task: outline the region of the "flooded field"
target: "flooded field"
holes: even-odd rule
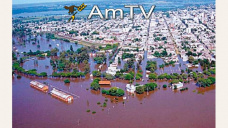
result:
[[[115,86],[125,90],[125,95],[126,99],[120,98],[117,100],[112,96],[103,95],[100,91],[94,91],[90,89],[90,84],[92,81],[88,73],[85,77],[79,78],[70,78],[70,84],[64,84],[64,78],[56,78],[48,77],[44,78],[19,74],[23,78],[18,79],[14,76],[12,77],[13,85],[13,127],[18,128],[26,127],[41,128],[39,127],[46,128],[54,127],[58,128],[67,127],[79,127],[83,128],[90,127],[98,127],[123,128],[130,127],[134,128],[145,127],[149,127],[162,128],[166,127],[175,128],[215,128],[215,86],[204,88],[199,88],[194,81],[190,81],[190,83],[184,83],[184,87],[188,87],[188,90],[181,92],[178,90],[174,91],[170,88],[163,89],[161,85],[165,84],[169,85],[170,81],[161,80],[155,81],[161,88],[148,92],[144,92],[144,94],[132,94],[127,92],[125,88],[129,81],[116,79],[111,81],[112,87]],[[39,50],[37,46],[27,42],[25,46],[17,44],[21,39],[17,37],[12,38],[16,42],[13,46],[13,50],[16,50],[20,53],[25,51],[27,52],[31,49],[32,51],[41,50],[41,51],[50,50],[49,44],[51,44],[53,48],[58,47],[60,51],[69,50],[71,44],[74,50],[83,46],[57,40],[48,40],[43,36],[38,36],[37,38],[40,44]],[[75,97],[73,103],[67,104],[53,97],[49,94],[38,91],[29,85],[33,79],[42,83],[47,82],[50,88],[55,87],[79,96],[80,97]],[[38,73],[45,71],[49,76],[54,71],[50,65],[50,58],[40,59],[34,59],[38,61],[38,64],[34,64],[34,60],[30,59],[21,66],[26,69],[37,69]],[[182,69],[186,68],[185,64],[179,56],[179,63],[174,66],[169,66],[162,69],[157,68],[156,72],[157,74],[168,73],[180,73]],[[145,58],[142,63],[143,77],[144,81],[135,81],[134,83],[144,84],[150,82],[155,82],[146,77],[145,67],[146,67],[147,58]],[[90,72],[97,69],[99,65],[94,62],[91,56],[89,62],[91,71]],[[154,59],[157,61],[158,65],[164,63],[161,59]],[[202,73],[202,67],[194,68],[193,71],[197,70]],[[106,108],[100,106],[108,99]],[[102,70],[103,73],[106,70],[108,63]],[[124,63],[123,60],[119,67],[123,67]],[[102,86],[101,88],[107,89],[111,87]],[[92,111],[97,112],[92,115]],[[90,113],[86,111],[90,109]],[[101,104],[97,104],[99,101]],[[79,64],[79,69],[81,69]]]

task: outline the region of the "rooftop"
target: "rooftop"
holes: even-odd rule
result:
[[[111,85],[111,82],[109,81],[99,81],[99,84],[102,85]]]

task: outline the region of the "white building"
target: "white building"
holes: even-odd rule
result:
[[[127,84],[126,87],[127,91],[133,93],[135,92],[136,88],[134,85]]]
[[[178,89],[179,88],[182,88],[183,87],[183,83],[179,82],[180,83],[174,84],[172,84],[172,88],[173,90],[175,85],[176,85]]]

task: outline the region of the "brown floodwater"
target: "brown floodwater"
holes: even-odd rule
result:
[[[23,78],[17,79],[14,75],[12,79],[13,83],[12,93],[13,91],[13,127],[18,128],[25,128],[29,127],[38,128],[48,128],[53,127],[57,128],[68,127],[72,128],[77,127],[85,128],[96,127],[102,128],[105,127],[116,128],[118,127],[123,128],[130,127],[134,128],[145,127],[165,128],[163,127],[176,128],[215,128],[215,85],[207,88],[200,88],[196,86],[194,81],[184,84],[184,87],[188,87],[188,90],[182,92],[178,91],[174,91],[169,88],[163,89],[162,86],[164,83],[168,85],[170,81],[155,81],[162,88],[142,94],[134,94],[126,92],[125,86],[129,81],[117,79],[111,81],[112,85],[124,89],[126,99],[109,96],[102,94],[101,91],[94,91],[90,89],[90,84],[92,81],[88,73],[84,78],[70,78],[71,83],[67,84],[63,82],[65,78],[54,78],[50,77],[46,78],[37,77],[20,74]],[[41,92],[29,86],[31,80],[48,83],[50,88],[53,86],[79,96],[80,97],[74,97],[73,103],[68,104],[57,99],[46,93]],[[34,60],[28,60],[22,65],[26,69],[36,69],[40,72],[45,71],[50,75],[53,71],[50,65],[50,58],[45,58],[47,59],[38,60],[38,65],[34,65]],[[180,57],[181,68],[178,63],[173,67],[171,66],[156,70],[157,74],[166,73],[180,73],[180,69],[185,69],[186,67]],[[136,81],[136,83],[144,84],[148,82],[155,82],[145,77],[145,69],[143,68],[143,77],[144,81]],[[96,64],[91,56],[89,61],[91,70],[97,69],[99,65]],[[49,42],[55,45],[56,41],[46,41],[45,37],[39,37],[41,43],[48,46]],[[66,42],[61,42],[62,50],[68,50],[71,44]],[[20,52],[29,50],[28,46],[24,47],[16,44],[15,46]],[[108,99],[106,108],[101,106],[105,101],[105,99]],[[145,59],[140,66],[145,67],[147,59]],[[165,63],[160,59],[154,59],[160,64]],[[192,69],[195,70],[202,71],[201,67]],[[37,50],[37,47],[30,46],[32,50]],[[102,70],[103,73],[107,68],[108,63]],[[109,89],[111,87],[101,86],[105,89]],[[13,37],[14,41],[18,41],[17,37]],[[82,70],[83,65],[79,65],[79,69]],[[82,46],[74,45],[75,49]],[[124,62],[123,60],[120,66],[121,68]],[[96,113],[92,115],[92,111],[96,111]],[[45,64],[50,67],[46,69]],[[46,50],[45,46],[42,50]],[[86,112],[89,108],[90,112]],[[98,101],[102,104],[97,104]]]

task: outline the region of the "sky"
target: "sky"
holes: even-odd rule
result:
[[[22,4],[35,3],[40,3],[51,2],[55,2],[68,1],[80,1],[78,0],[12,0],[13,2],[13,4]]]
[[[13,4],[22,4],[37,3],[41,3],[52,2],[56,2],[71,1],[84,1],[82,0],[12,0]],[[151,1],[155,1],[153,2],[159,1],[157,2],[170,1],[168,0],[148,0]],[[199,2],[200,1],[208,1],[206,0],[194,0]],[[179,0],[170,0],[175,2],[176,1],[181,1]],[[195,1],[193,0],[182,0],[185,1]],[[99,0],[95,0],[93,1],[97,1]],[[89,0],[92,1],[94,0]]]

